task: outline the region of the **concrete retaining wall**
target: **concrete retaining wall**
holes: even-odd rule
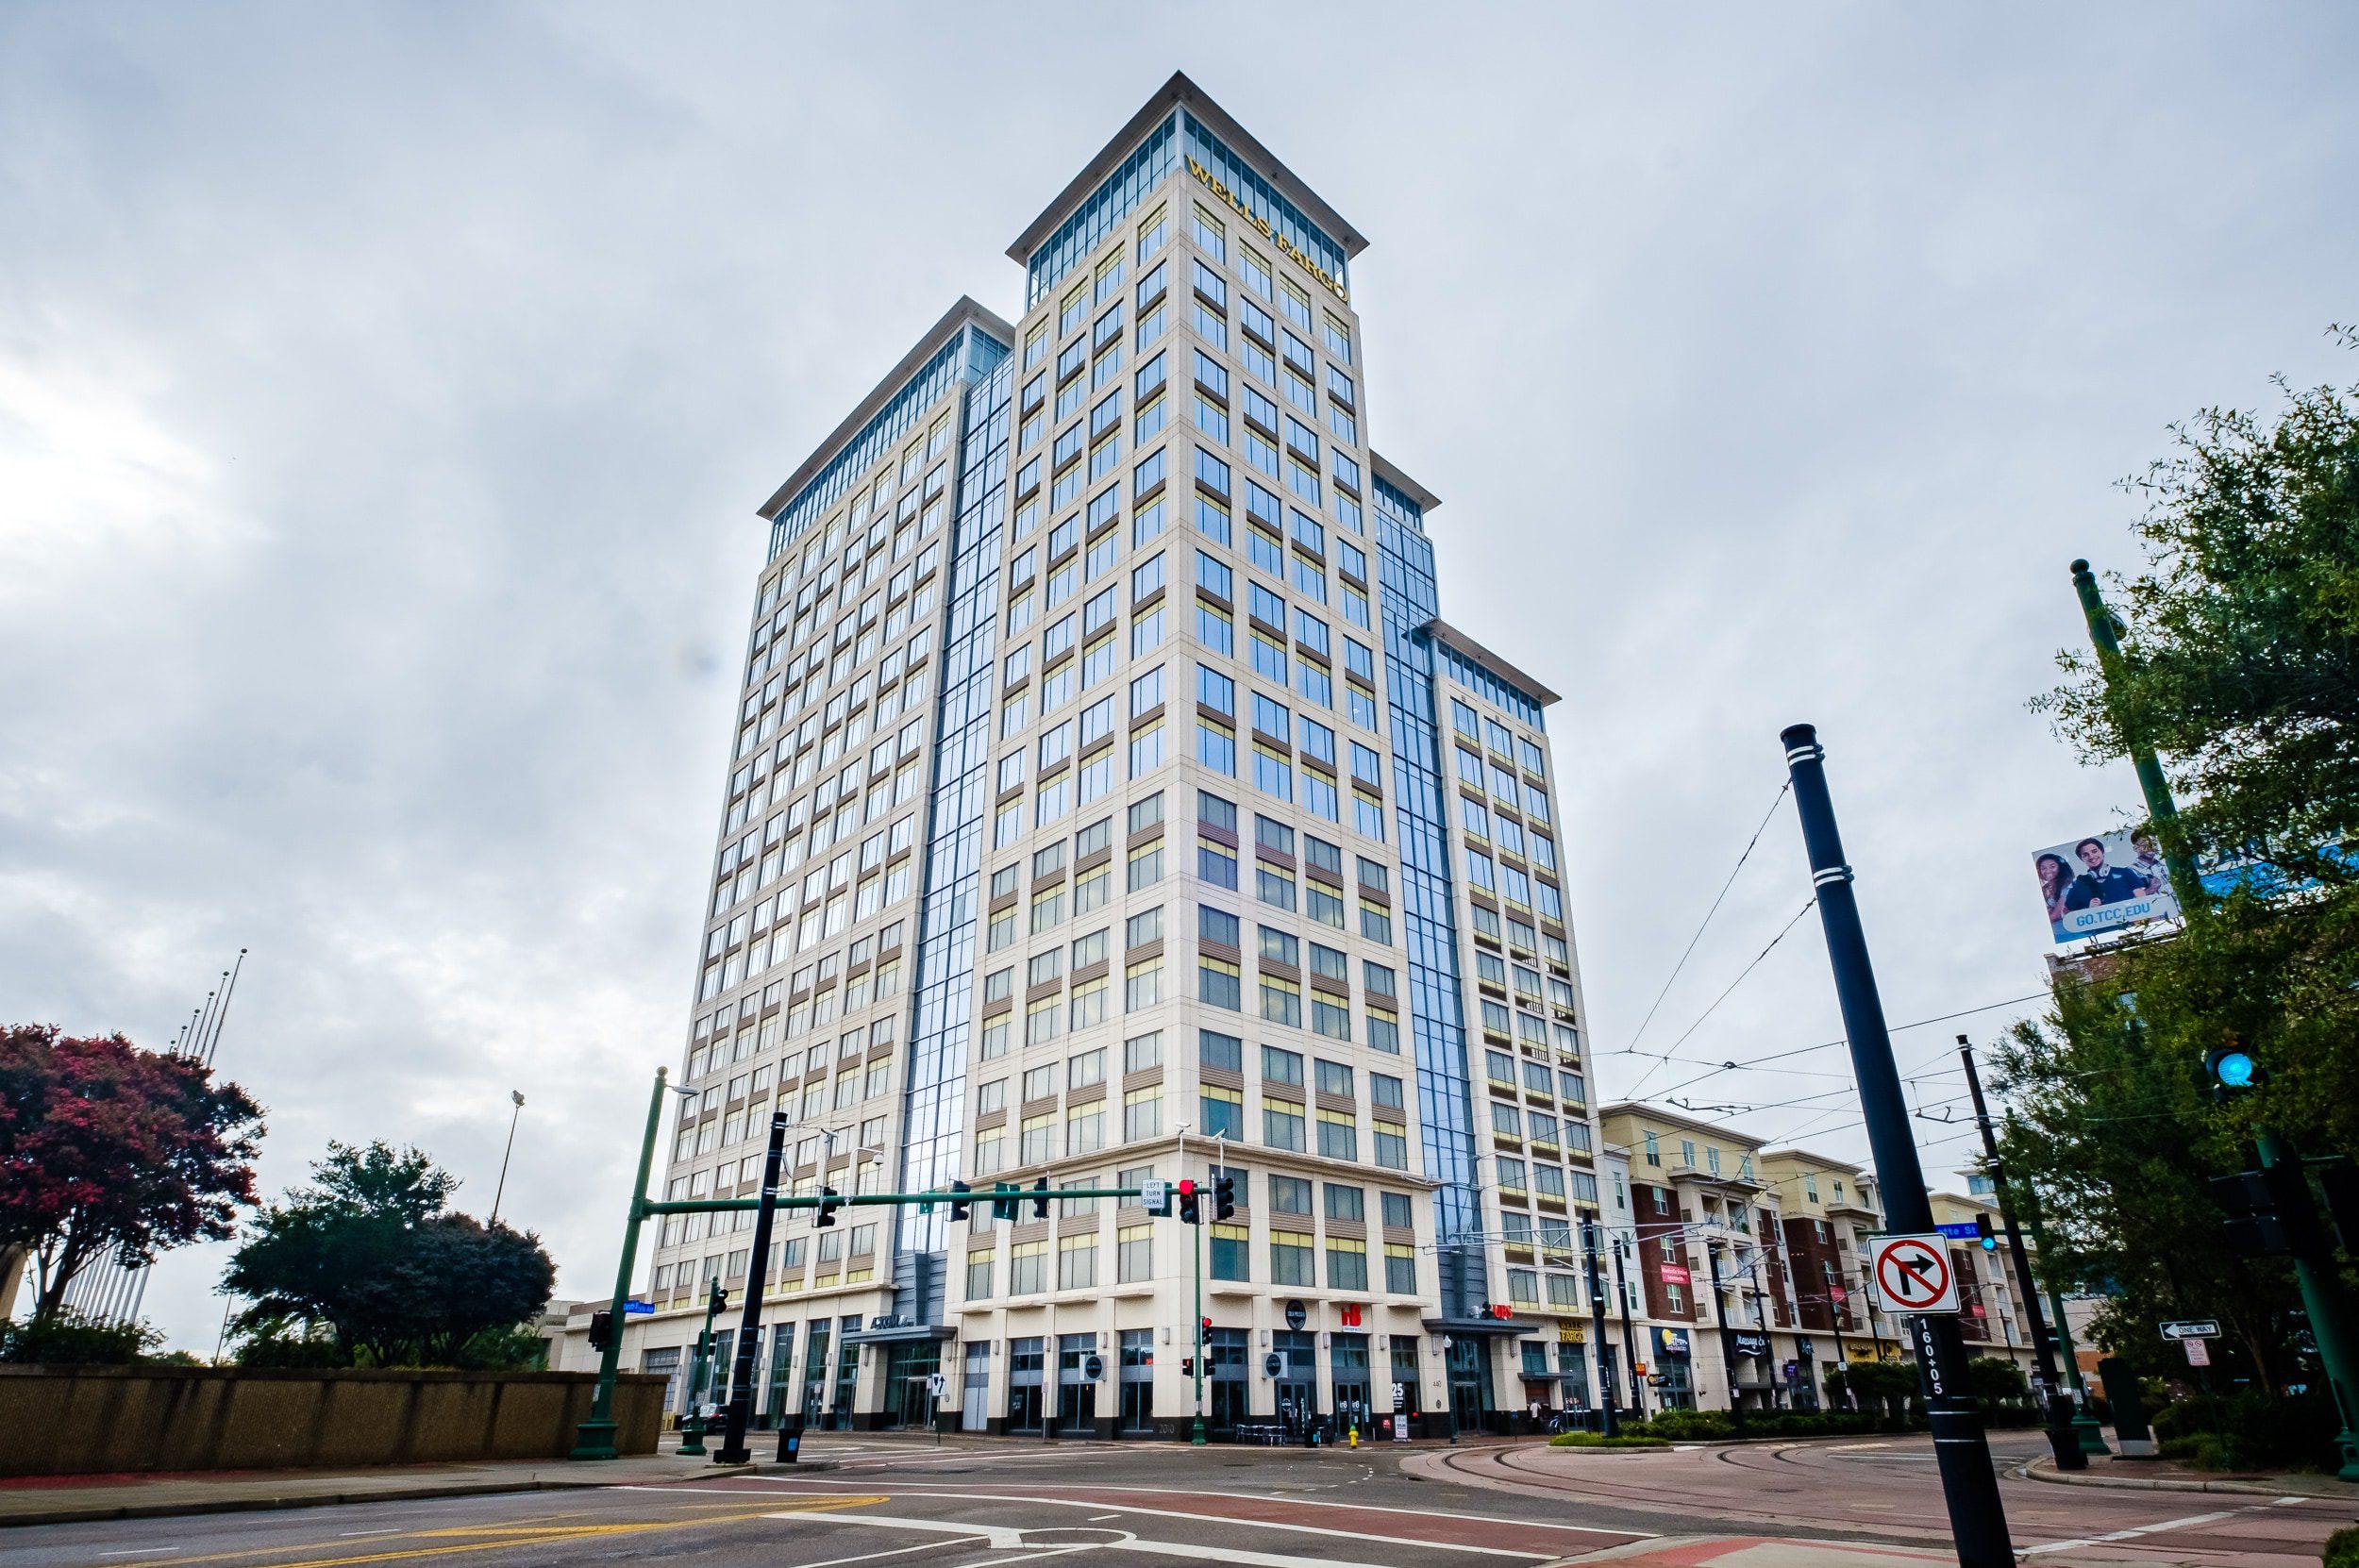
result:
[[[0,1476],[387,1465],[458,1460],[565,1457],[593,1405],[595,1376],[584,1373],[30,1366],[0,1368]],[[626,1374],[615,1391],[616,1446],[625,1455],[655,1452],[665,1378]]]

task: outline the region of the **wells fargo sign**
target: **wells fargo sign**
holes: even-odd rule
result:
[[[1277,249],[1296,261],[1341,300],[1348,304],[1348,294],[1345,285],[1314,259],[1294,244],[1288,238],[1253,211],[1215,174],[1192,156],[1186,158],[1188,170],[1209,190],[1226,202]]]

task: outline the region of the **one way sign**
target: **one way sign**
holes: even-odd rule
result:
[[[1925,1235],[1885,1235],[1869,1237],[1870,1271],[1875,1285],[1891,1311],[1921,1315],[1956,1314],[1961,1310],[1957,1284],[1945,1238],[1936,1233]]]

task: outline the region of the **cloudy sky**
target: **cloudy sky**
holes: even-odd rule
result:
[[[0,1015],[163,1044],[240,946],[251,947],[221,1063],[271,1108],[263,1183],[277,1193],[333,1138],[413,1140],[465,1176],[464,1204],[488,1209],[513,1087],[528,1095],[504,1212],[542,1231],[576,1294],[608,1278],[647,1080],[683,1031],[743,626],[765,535],[751,510],[961,292],[1013,315],[1022,281],[1001,249],[1172,68],[1184,68],[1373,240],[1354,269],[1375,443],[1433,491],[1445,613],[1565,693],[1551,716],[1598,1075],[1610,1094],[1840,1034],[1815,916],[1686,1033],[1808,897],[1797,829],[1782,806],[1642,1039],[1631,1039],[1782,780],[1779,728],[1819,724],[1892,1019],[1911,1022],[2037,992],[2045,941],[2027,851],[2108,823],[2135,798],[2127,769],[2083,770],[2025,705],[2081,631],[2066,562],[2126,563],[2133,503],[2114,483],[2167,450],[2167,425],[2207,404],[2271,405],[2267,375],[2353,379],[2323,329],[2353,316],[2356,15],[2338,7],[1043,7],[17,4],[0,20]],[[1838,1154],[1863,1146],[1839,1094],[1837,1051],[1681,1090]],[[148,1304],[176,1343],[212,1349],[219,1248],[170,1259]],[[2021,1006],[1898,1035],[1903,1072],[1941,1071],[1955,1028],[1991,1034]],[[1929,1125],[1929,1159],[1952,1168],[1966,1143]],[[1919,1085],[1934,1115],[1957,1082]]]

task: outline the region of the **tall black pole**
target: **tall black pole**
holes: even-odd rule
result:
[[[1738,1389],[1734,1327],[1729,1305],[1732,1293],[1720,1272],[1720,1256],[1716,1244],[1706,1243],[1705,1259],[1711,1272],[1715,1299],[1715,1312],[1718,1320],[1718,1336],[1721,1342],[1723,1365],[1732,1424],[1739,1437],[1746,1433],[1746,1420]]]
[[[1856,1410],[1857,1405],[1851,1390],[1849,1357],[1844,1345],[1841,1324],[1848,1311],[1848,1288],[1844,1288],[1846,1300],[1837,1300],[1835,1293],[1837,1289],[1832,1263],[1821,1259],[1822,1283],[1827,1294],[1829,1316],[1836,1352],[1836,1364],[1843,1373],[1843,1409]]]
[[[2084,1470],[2088,1463],[2073,1424],[2074,1407],[2061,1381],[2023,1235],[2008,1195],[1991,1116],[1988,1112],[1973,1050],[1966,1035],[1960,1034],[1957,1039],[1985,1155],[1985,1173],[1991,1177],[2009,1252],[2025,1296],[2025,1309],[2033,1341],[2047,1433],[2058,1470]]]
[[[1615,1238],[1613,1243],[1615,1293],[1620,1305],[1625,1359],[1628,1363],[1632,1414],[1641,1421],[1648,1419],[1643,1392],[1643,1380],[1639,1369],[1640,1363],[1635,1349],[1622,1261],[1621,1243]]]
[[[1604,1297],[1604,1284],[1598,1258],[1599,1223],[1596,1212],[1584,1212],[1581,1221],[1588,1285],[1592,1305],[1592,1319],[1598,1371],[1598,1385],[1602,1396],[1602,1434],[1608,1438],[1620,1435]]]
[[[745,1439],[751,1410],[753,1383],[759,1345],[763,1290],[781,1168],[784,1139],[790,1121],[785,1111],[777,1110],[772,1117],[740,1327],[736,1344],[723,1445],[711,1456],[717,1464],[745,1464],[752,1457]]]
[[[1797,725],[1781,732],[1876,1171],[1893,1234],[1931,1234],[1936,1229],[1857,907],[1851,869],[1845,860],[1814,726]],[[2013,1568],[2015,1559],[1982,1417],[1967,1384],[1964,1343],[1954,1317],[1917,1315],[1909,1320],[1938,1464],[1961,1568]]]

